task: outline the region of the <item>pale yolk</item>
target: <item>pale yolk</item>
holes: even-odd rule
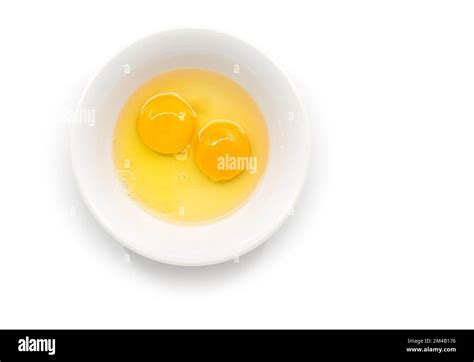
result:
[[[142,109],[138,117],[137,124],[138,135],[145,144],[154,151],[166,154],[171,154],[181,152],[190,142],[194,128],[194,119],[196,115],[190,105],[176,93],[161,93],[149,99]]]
[[[210,122],[200,130],[197,141],[194,146],[195,159],[202,172],[211,179],[215,181],[223,181],[232,179],[240,174],[244,170],[229,167],[227,160],[237,159],[240,157],[249,157],[250,153],[250,147],[248,139],[242,128],[237,124],[233,122],[225,120],[218,120]]]

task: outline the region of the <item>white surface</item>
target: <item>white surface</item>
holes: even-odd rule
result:
[[[310,151],[309,122],[292,85],[278,65],[250,45],[224,33],[199,29],[182,29],[156,33],[133,43],[111,59],[91,81],[80,101],[78,114],[83,115],[73,123],[71,142],[72,165],[78,186],[85,203],[102,226],[127,248],[145,257],[169,264],[185,266],[201,266],[215,264],[235,259],[259,246],[273,234],[290,215],[301,192],[307,174]],[[113,133],[119,114],[128,98],[144,83],[162,73],[180,67],[209,69],[226,75],[247,89],[259,106],[266,120],[269,138],[269,158],[264,174],[256,189],[239,209],[227,216],[211,222],[194,225],[180,225],[156,218],[131,199],[117,176],[112,154]],[[129,187],[133,189],[133,178],[129,176]],[[234,73],[236,63],[239,68],[238,75]],[[95,116],[86,117],[92,109]],[[121,172],[131,172],[125,169]]]
[[[0,245],[0,328],[151,327],[300,327],[323,328],[474,328],[474,276],[474,102],[474,6],[473,2],[401,1],[336,1],[230,2],[204,1],[138,1],[12,2],[0,4],[2,137],[0,144],[2,167],[1,187],[2,235]],[[269,243],[242,258],[239,263],[192,269],[155,264],[133,254],[129,264],[124,262],[124,249],[100,228],[80,200],[71,172],[67,117],[90,76],[109,57],[131,41],[169,26],[206,26],[228,31],[250,41],[279,61],[294,80],[307,105],[312,122],[313,155],[309,179],[294,215]]]

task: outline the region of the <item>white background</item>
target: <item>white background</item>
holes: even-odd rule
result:
[[[455,1],[204,1],[80,1],[13,1],[0,4],[1,197],[0,276],[0,328],[274,328],[474,328],[474,2]],[[184,268],[161,265],[132,254],[129,265],[124,260],[125,250],[101,229],[81,201],[72,176],[69,155],[69,118],[87,81],[106,60],[128,44],[151,33],[174,27],[207,27],[228,32],[251,42],[282,64],[296,84],[310,116],[313,144],[310,174],[294,216],[264,246],[234,262],[206,268]]]

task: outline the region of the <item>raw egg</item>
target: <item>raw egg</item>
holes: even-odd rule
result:
[[[115,127],[112,154],[118,177],[122,180],[124,190],[146,211],[159,218],[170,222],[190,224],[208,222],[227,216],[245,203],[253,193],[265,173],[269,151],[266,121],[255,100],[237,81],[222,73],[196,68],[182,68],[159,74],[138,88],[125,103],[118,117]],[[228,73],[237,80],[240,75],[235,75],[231,66]]]

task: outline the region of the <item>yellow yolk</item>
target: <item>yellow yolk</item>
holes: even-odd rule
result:
[[[176,93],[161,93],[148,100],[141,110],[137,122],[137,128],[139,136],[145,145],[154,151],[166,154],[171,154],[181,152],[190,142],[194,128],[194,117],[196,116],[190,105]]]
[[[232,163],[228,161],[234,161],[240,158],[248,158],[250,154],[250,147],[248,139],[242,128],[237,124],[233,122],[225,120],[217,120],[210,122],[200,130],[197,141],[194,146],[195,158],[197,164],[202,172],[211,179],[215,181],[223,181],[232,179],[239,175],[243,170],[233,167],[229,167]]]

